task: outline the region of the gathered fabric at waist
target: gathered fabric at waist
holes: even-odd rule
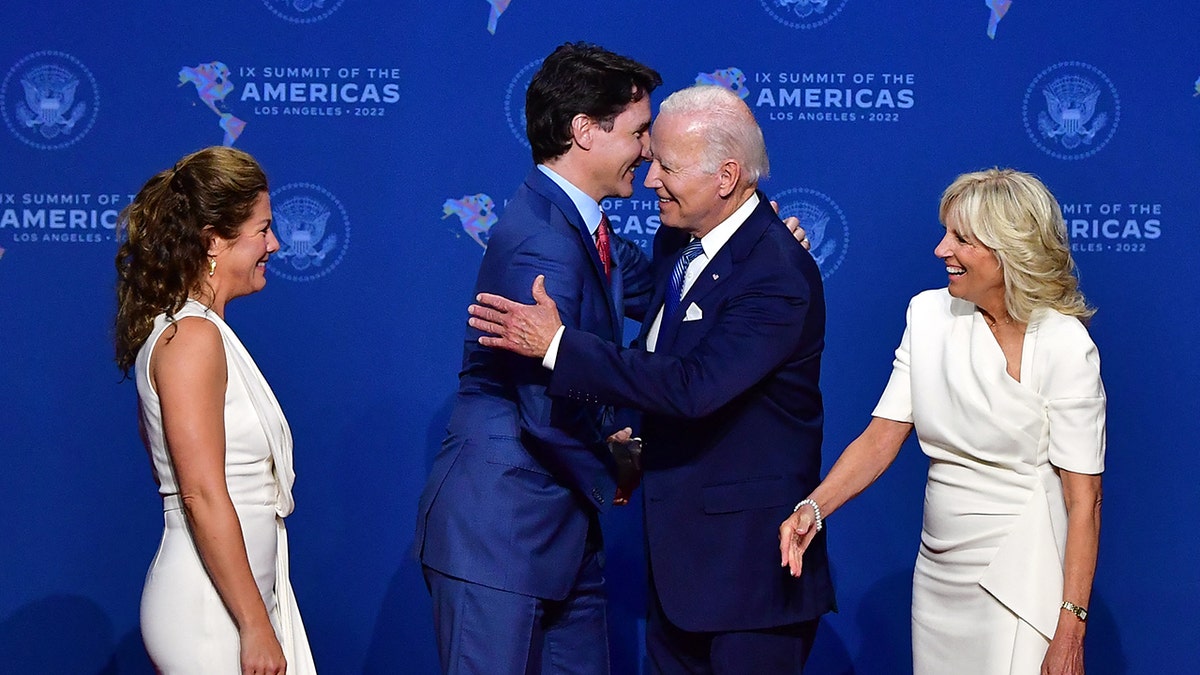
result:
[[[977,462],[955,462],[935,459],[930,462],[926,491],[927,506],[932,504],[950,515],[963,514],[1016,515],[1027,501],[1031,492],[1040,481],[1034,467],[1024,467],[1020,469]]]
[[[1036,476],[1022,474],[1010,468],[971,464],[962,464],[935,460],[931,462],[926,489],[922,540],[931,553],[946,553],[955,549],[996,548],[1024,510],[1037,483]]]

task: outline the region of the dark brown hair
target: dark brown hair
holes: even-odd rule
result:
[[[597,121],[604,131],[611,131],[616,117],[630,105],[650,95],[663,82],[659,73],[641,63],[591,44],[576,42],[561,45],[545,59],[526,92],[526,130],[535,163],[543,163],[567,153],[572,144],[571,121],[578,114],[582,113]]]
[[[117,312],[115,320],[115,358],[118,366],[126,375],[134,364],[139,349],[151,333],[156,315],[165,313],[169,316],[182,307],[190,294],[204,295],[206,288],[202,281],[207,271],[207,252],[213,237],[232,240],[238,236],[240,225],[249,219],[258,196],[268,190],[267,178],[258,163],[248,153],[228,147],[209,147],[181,158],[174,167],[156,174],[142,187],[130,205],[123,210],[117,224],[119,247],[116,258],[117,280]]]

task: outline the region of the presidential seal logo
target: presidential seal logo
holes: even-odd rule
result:
[[[262,0],[267,8],[278,17],[290,22],[300,24],[314,23],[324,20],[340,8],[345,0]]]
[[[1092,156],[1106,145],[1115,132],[1120,115],[1120,105],[1115,87],[1106,75],[1096,67],[1077,61],[1067,61],[1050,66],[1037,75],[1027,88],[1022,107],[1023,122],[1028,135],[1035,145],[1048,155],[1065,160],[1075,160]]]
[[[803,29],[815,28],[826,24],[833,20],[849,0],[759,0],[763,7],[771,17],[780,23],[792,28]]]
[[[532,148],[526,135],[525,96],[534,74],[541,64],[543,59],[537,59],[529,63],[519,70],[507,86],[504,101],[505,114],[508,125],[515,138],[527,148]]]
[[[453,215],[457,217],[463,232],[482,247],[486,249],[491,227],[497,222],[498,217],[495,213],[495,205],[493,199],[485,193],[480,193],[473,195],[465,195],[459,199],[449,198],[443,203],[443,220]]]
[[[707,73],[699,73],[695,80],[695,85],[714,85],[723,87],[737,94],[743,99],[747,98],[750,93],[746,86],[746,76],[739,68],[730,67]]]
[[[849,241],[849,228],[844,214],[838,205],[828,196],[818,191],[806,188],[793,188],[782,191],[773,197],[779,205],[779,218],[797,217],[811,244],[810,252],[820,268],[823,279],[828,279],[838,268],[845,258]]]
[[[40,51],[28,55],[18,61],[8,72],[0,86],[0,105],[5,124],[17,139],[35,148],[48,150],[65,148],[75,143],[87,133],[95,122],[99,107],[98,87],[94,76],[78,59],[66,53],[55,51]]]
[[[336,268],[344,256],[349,244],[349,219],[341,202],[324,188],[310,183],[291,183],[271,192],[272,210],[275,231],[281,247],[269,260],[269,268],[281,277],[293,281],[310,281],[326,275]]]

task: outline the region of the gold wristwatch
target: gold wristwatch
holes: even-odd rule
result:
[[[1086,622],[1088,613],[1087,609],[1077,605],[1068,601],[1064,601],[1061,606],[1061,608],[1066,610],[1075,616],[1079,620],[1082,622]]]

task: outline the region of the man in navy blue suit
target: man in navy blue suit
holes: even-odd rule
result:
[[[820,271],[755,188],[768,167],[761,131],[747,106],[735,95],[719,87],[703,86],[678,91],[663,102],[651,136],[652,163],[645,184],[657,192],[662,225],[655,242],[656,286],[640,339],[645,350],[629,349],[560,321],[553,303],[535,280],[533,307],[484,293],[471,308],[471,325],[490,334],[479,342],[543,360],[541,365],[552,372],[548,393],[568,399],[642,409],[645,524],[650,574],[646,649],[656,673],[797,673],[809,654],[819,617],[835,607],[823,535],[805,553],[803,575],[797,580],[778,564],[778,521],[792,511],[791,499],[819,483],[823,412],[818,384],[826,321]]]
[[[598,516],[618,498],[617,471],[605,440],[615,429],[610,408],[546,395],[550,374],[534,361],[478,345],[479,332],[468,328],[458,392],[446,438],[420,498],[415,545],[431,595],[441,664],[446,673],[609,673],[609,658]],[[650,93],[662,83],[659,74],[641,64],[589,44],[564,44],[547,57],[531,82],[526,99],[527,130],[535,165],[493,229],[478,275],[476,291],[528,298],[531,281],[540,274],[553,280],[544,288],[557,302],[564,324],[607,341],[621,340],[624,317],[642,318],[652,289],[648,259],[635,244],[614,235],[598,203],[608,197],[631,197],[634,169],[649,155]]]

